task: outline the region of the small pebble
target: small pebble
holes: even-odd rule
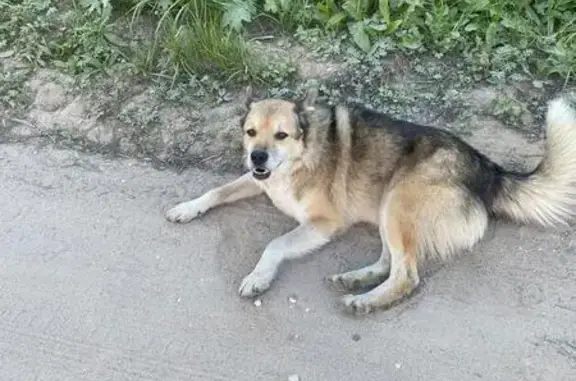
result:
[[[253,306],[260,307],[262,305],[262,301],[260,299],[256,299],[253,304],[255,305]]]
[[[310,308],[305,308],[305,312],[310,312]]]
[[[298,301],[297,300],[296,296],[292,295],[288,297],[289,302],[293,304],[294,304]]]
[[[301,335],[292,333],[288,335],[288,340],[291,341],[298,341],[300,338],[300,336]]]
[[[294,374],[288,377],[288,381],[300,381],[300,377],[298,375]]]
[[[396,363],[395,366],[397,369],[400,369],[402,365],[401,363]]]
[[[358,341],[362,338],[361,337],[359,334],[356,333],[352,335],[352,340],[357,342]]]

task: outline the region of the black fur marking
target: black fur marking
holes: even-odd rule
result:
[[[398,137],[402,148],[402,155],[408,158],[414,155],[415,163],[432,155],[439,149],[456,150],[460,156],[457,171],[460,183],[474,196],[478,198],[490,211],[496,198],[501,197],[503,193],[514,192],[510,188],[529,177],[534,171],[527,173],[515,172],[506,170],[457,136],[448,131],[434,127],[421,125],[393,118],[385,114],[371,110],[359,104],[352,104],[351,108],[354,118],[366,126],[376,128],[384,128]]]
[[[337,128],[336,111],[336,107],[332,106],[331,108],[330,106],[330,122],[327,136],[327,140],[331,143],[335,143],[337,142],[339,138]]]
[[[468,162],[463,162],[462,165],[467,167],[467,173],[462,181],[464,185],[474,196],[478,197],[483,204],[490,210],[495,200],[502,188],[503,179],[505,172],[501,167],[477,151],[470,147],[463,147],[470,149],[464,152],[468,155]]]
[[[294,109],[294,113],[296,114],[297,119],[298,127],[302,132],[302,139],[304,147],[306,148],[307,142],[307,138],[309,130],[310,124],[307,117],[307,114],[304,108],[303,101],[295,103]]]

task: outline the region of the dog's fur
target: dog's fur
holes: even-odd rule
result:
[[[304,100],[293,102],[275,99],[255,100],[247,98],[245,115],[242,119],[246,165],[251,171],[231,183],[209,191],[197,199],[180,204],[167,212],[167,219],[174,222],[187,222],[214,207],[265,192],[279,209],[297,220],[300,225],[288,233],[271,241],[254,269],[240,284],[239,294],[246,297],[258,295],[268,289],[283,261],[301,257],[321,247],[353,224],[367,222],[378,226],[383,244],[382,254],[377,262],[365,268],[328,277],[336,286],[348,290],[369,286],[377,286],[365,294],[344,296],[343,304],[356,313],[367,313],[376,308],[388,307],[413,291],[419,284],[418,266],[427,256],[446,260],[460,251],[470,248],[483,237],[490,218],[508,218],[520,223],[532,222],[547,225],[565,224],[573,214],[576,201],[576,112],[565,98],[553,99],[548,108],[546,149],[542,162],[530,173],[507,171],[457,137],[446,131],[395,119],[357,104],[329,106],[317,101],[317,90],[311,89]],[[267,160],[256,164],[250,157],[254,151],[267,153]]]

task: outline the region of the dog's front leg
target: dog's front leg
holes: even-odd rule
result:
[[[229,183],[211,190],[199,197],[193,200],[181,203],[169,210],[166,214],[166,218],[172,222],[185,223],[205,213],[209,210],[220,205],[237,201],[243,199],[256,196],[264,192],[255,182],[250,171],[237,179]]]
[[[259,261],[252,272],[244,278],[239,289],[239,294],[244,297],[251,297],[262,293],[269,288],[277,273],[279,267],[283,261],[299,258],[319,248],[329,242],[338,230],[340,226],[329,221],[323,220],[314,220],[302,224],[290,232],[271,241],[267,246]]]

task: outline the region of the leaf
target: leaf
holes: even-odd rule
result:
[[[95,13],[99,16],[105,21],[109,19],[112,10],[112,6],[109,0],[80,0],[80,5],[86,9],[88,14]]]
[[[532,8],[530,5],[527,5],[525,9],[527,18],[528,18],[535,23],[539,27],[541,27],[542,24],[540,19],[536,13]]]
[[[479,29],[479,26],[477,24],[473,23],[470,23],[466,25],[464,29],[467,32],[471,32]]]
[[[399,28],[403,21],[402,19],[398,19],[389,23],[387,31],[387,34],[391,34],[395,32]]]
[[[331,13],[331,9],[325,4],[321,3],[318,3],[316,7],[317,12],[322,15],[325,16],[330,14]]]
[[[129,43],[128,43],[121,39],[118,35],[111,33],[105,33],[104,36],[106,40],[112,44],[117,46],[120,47],[129,47]]]
[[[421,47],[422,43],[421,43],[420,39],[419,39],[412,36],[406,35],[402,37],[401,42],[401,46],[408,49],[415,50]]]
[[[413,50],[419,49],[422,45],[422,36],[419,31],[415,28],[411,28],[408,33],[403,36],[402,35],[401,41],[400,43],[402,47]]]
[[[342,23],[346,18],[346,14],[343,13],[343,11],[332,16],[326,23],[327,27],[330,28],[335,27]]]
[[[347,0],[342,4],[341,8],[349,14],[353,19],[357,21],[361,21],[362,20],[368,16],[364,11],[364,10],[362,6],[362,0]]]
[[[3,59],[8,58],[14,55],[14,50],[7,50],[9,51],[0,52],[0,59]]]
[[[278,0],[280,4],[280,8],[285,11],[288,11],[290,8],[292,4],[292,0]]]
[[[112,14],[112,7],[106,0],[105,2],[102,6],[100,16],[103,22],[104,21],[105,22],[109,20]]]
[[[244,22],[250,22],[255,12],[254,0],[248,1],[243,1],[235,0],[233,1],[222,1],[221,4],[223,6],[224,10],[222,17],[222,25],[237,31],[241,30]]]
[[[494,22],[493,22],[491,23],[490,23],[486,31],[485,38],[485,45],[487,49],[491,49],[494,45],[495,44],[495,40],[498,28],[498,23]]]
[[[383,19],[383,20],[387,25],[390,21],[390,5],[389,0],[379,0],[379,9],[380,15]]]
[[[371,46],[370,39],[364,28],[364,24],[361,22],[357,22],[350,24],[349,29],[355,43],[365,52],[369,52]]]
[[[157,3],[156,4],[162,12],[163,12],[170,8],[170,6],[172,6],[173,1],[171,0],[159,0],[155,2]]]
[[[264,5],[264,10],[267,12],[274,13],[272,14],[277,14],[279,11],[278,2],[277,4],[276,0],[265,0]]]
[[[378,32],[382,32],[387,30],[387,25],[384,23],[371,23],[367,26],[372,30]]]

